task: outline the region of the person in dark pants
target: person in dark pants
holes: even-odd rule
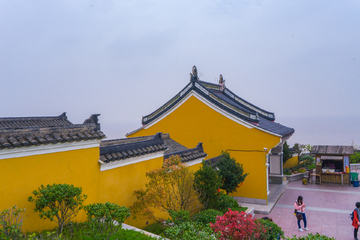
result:
[[[301,213],[303,218],[304,224],[304,230],[306,230],[308,231],[306,218],[305,211],[305,204],[302,196],[298,196],[298,199],[295,201],[294,206],[295,210],[296,208],[297,213]],[[300,221],[302,220],[298,220],[298,225],[299,231],[301,231],[302,233],[303,229],[301,228]]]
[[[356,202],[355,206],[357,207],[354,210],[354,217],[352,222],[352,226],[354,226],[354,239],[357,240],[358,240],[357,236],[358,232],[359,224],[360,226],[359,218],[360,206],[360,202]]]

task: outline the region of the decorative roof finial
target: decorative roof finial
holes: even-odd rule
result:
[[[192,69],[192,73],[190,73],[191,79],[190,77],[190,81],[198,81],[197,69],[195,65],[194,65]]]
[[[224,81],[223,77],[221,73],[219,79],[220,91],[223,91],[225,88],[225,79]]]

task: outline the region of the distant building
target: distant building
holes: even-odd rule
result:
[[[262,109],[241,98],[225,86],[225,81],[220,74],[219,84],[205,82],[198,79],[196,66],[194,66],[189,83],[177,94],[158,109],[142,118],[143,127],[127,134],[128,137],[133,137],[156,134],[158,132],[170,133],[174,140],[187,147],[195,146],[199,142],[204,142],[204,151],[208,154],[208,158],[214,158],[220,155],[222,151],[227,151],[243,165],[245,170],[249,174],[242,187],[233,195],[242,201],[251,203],[266,204],[269,192],[269,182],[282,183],[282,144],[293,135],[294,129],[276,123],[274,113]]]

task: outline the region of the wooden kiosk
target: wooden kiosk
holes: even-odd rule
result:
[[[316,177],[316,183],[338,183],[343,185],[345,183],[350,185],[350,167],[349,156],[353,154],[354,150],[352,146],[337,146],[319,145],[315,145],[312,152],[315,156],[316,166],[316,173],[312,175]]]

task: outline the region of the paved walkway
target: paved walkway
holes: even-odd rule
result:
[[[314,184],[302,185],[302,181],[289,182],[280,196],[271,212],[268,215],[256,213],[254,218],[260,218],[265,216],[270,217],[281,227],[287,237],[291,237],[293,235],[302,236],[306,235],[310,232],[314,234],[318,233],[341,240],[353,239],[353,229],[349,215],[355,209],[355,203],[360,200],[360,189],[352,186],[344,185],[326,184],[322,185]],[[293,203],[297,199],[298,195],[302,195],[306,206],[306,214],[309,231],[298,232],[297,221],[293,213],[294,211]],[[300,226],[304,227],[302,221]],[[255,205],[255,213],[257,212]]]

